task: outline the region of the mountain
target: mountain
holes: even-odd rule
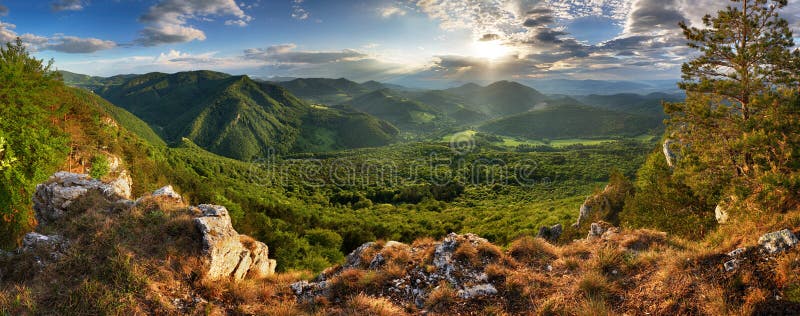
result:
[[[643,94],[657,92],[667,92],[672,93],[677,90],[676,80],[640,81],[608,80],[585,80],[563,79],[535,79],[522,81],[525,84],[531,86],[544,93],[549,94],[583,95],[598,94],[606,95],[624,93],[636,93]]]
[[[546,96],[534,89],[516,82],[508,81],[499,81],[483,87],[473,83],[469,83],[456,88],[451,88],[443,91],[469,101],[466,105],[471,110],[485,114],[491,117],[499,117],[517,114],[528,111],[537,105],[548,100]]]
[[[679,102],[683,100],[685,96],[678,94],[654,93],[646,95],[627,93],[625,94],[575,96],[574,98],[582,103],[592,106],[611,110],[633,114],[650,116],[665,117],[662,106],[662,102]]]
[[[299,97],[312,102],[326,104],[339,104],[348,101],[358,95],[385,88],[384,86],[377,82],[373,81],[367,82],[363,85],[343,78],[338,79],[318,78],[300,78],[282,82],[274,82],[274,84],[282,87]]]
[[[120,84],[131,78],[138,76],[132,74],[124,75],[118,75],[110,77],[89,76],[87,75],[79,74],[61,70],[57,72],[61,74],[61,75],[65,84],[72,86],[83,88],[87,90],[93,91],[108,85],[113,85]]]
[[[361,95],[346,103],[345,105],[359,111],[373,115],[381,119],[388,121],[397,126],[402,130],[414,131],[423,130],[430,130],[444,123],[446,119],[443,113],[427,105],[407,98],[388,89],[383,89],[376,91]]]
[[[489,116],[476,110],[471,109],[472,105],[466,100],[460,97],[441,90],[430,90],[419,92],[408,92],[404,94],[408,98],[428,105],[443,113],[460,125],[468,124],[486,120]]]
[[[297,148],[312,151],[386,145],[398,132],[390,125],[371,117],[323,107],[312,107],[286,90],[273,84],[256,82],[245,76],[236,76],[210,71],[194,71],[173,74],[151,73],[131,78],[122,84],[105,86],[96,93],[133,113],[146,122],[168,141],[174,142],[185,137],[202,147],[219,154],[238,159],[249,159],[266,154],[272,149],[283,153]],[[363,142],[348,136],[354,129],[363,135]]]
[[[479,130],[501,135],[538,139],[547,138],[553,139],[564,138],[584,138],[604,136],[633,136],[645,133],[660,126],[661,122],[660,118],[637,115],[613,111],[576,104],[565,103],[552,105],[539,109],[491,121],[479,127]]]

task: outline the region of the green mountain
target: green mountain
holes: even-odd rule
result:
[[[469,101],[467,105],[471,110],[485,114],[491,117],[500,117],[522,113],[534,108],[537,105],[548,100],[547,97],[534,89],[518,83],[510,81],[499,81],[483,87],[473,83],[469,83],[459,87],[443,90],[448,93]]]
[[[96,90],[108,85],[117,85],[123,83],[129,79],[138,76],[136,75],[118,75],[110,77],[105,77],[91,76],[64,71],[58,71],[61,75],[65,84],[86,89],[92,91]]]
[[[565,138],[586,138],[602,136],[633,136],[645,133],[661,126],[661,118],[630,114],[576,104],[562,103],[552,105],[511,116],[491,121],[479,127],[481,131],[502,135],[537,139],[548,138],[552,139]]]
[[[443,113],[460,125],[468,124],[486,120],[489,118],[486,114],[473,109],[469,102],[458,96],[439,90],[430,90],[432,91],[412,92],[405,93],[404,95],[411,99],[428,105]]]
[[[415,131],[428,131],[445,124],[446,118],[441,112],[427,105],[407,98],[388,89],[383,89],[359,96],[346,103],[346,105],[356,110],[373,115],[379,118],[390,122],[402,130]]]
[[[377,82],[367,82],[363,85],[343,78],[338,79],[318,78],[300,78],[289,81],[281,82],[274,82],[274,84],[283,87],[295,95],[306,100],[317,103],[330,104],[339,104],[350,100],[358,95],[385,88],[384,86]]]
[[[329,108],[313,107],[282,88],[268,83],[259,83],[246,76],[232,76],[222,73],[207,71],[194,71],[172,74],[152,73],[134,77],[119,85],[108,85],[97,91],[99,95],[128,110],[146,122],[168,141],[175,142],[185,137],[212,152],[238,159],[247,159],[266,154],[271,148],[281,153],[297,149],[315,151],[385,145],[393,139],[397,132],[392,126],[371,117]],[[355,132],[363,136],[360,141],[349,136]]]
[[[660,93],[653,93],[646,95],[627,93],[625,94],[603,95],[598,95],[576,96],[575,98],[582,103],[592,106],[606,109],[616,111],[640,115],[654,116],[661,117],[665,117],[662,105],[662,102],[679,102],[684,99],[683,95]]]

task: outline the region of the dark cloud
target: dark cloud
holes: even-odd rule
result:
[[[47,43],[40,45],[37,49],[44,50],[51,50],[66,53],[90,53],[113,48],[117,46],[115,42],[111,41],[102,40],[94,38],[82,38],[71,36],[56,36],[48,39]]]
[[[481,41],[493,41],[501,39],[499,38],[501,37],[497,34],[489,33],[491,34],[485,34],[478,40]]]
[[[9,11],[8,7],[4,6],[5,5],[0,4],[0,16],[4,16],[8,14],[9,12]]]
[[[677,0],[638,0],[633,3],[631,12],[628,19],[627,31],[630,33],[646,33],[659,30],[668,29],[677,29],[680,22],[687,19],[681,11]],[[702,10],[700,7],[695,9]]]

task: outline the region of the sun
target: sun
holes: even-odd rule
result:
[[[490,60],[495,60],[500,58],[505,57],[511,53],[511,50],[500,41],[494,40],[496,41],[478,41],[473,44],[473,56]]]

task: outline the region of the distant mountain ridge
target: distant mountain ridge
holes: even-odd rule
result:
[[[310,151],[322,151],[351,148],[382,146],[392,141],[398,132],[393,126],[370,116],[328,108],[313,107],[283,88],[267,83],[256,82],[245,76],[236,76],[210,71],[194,71],[173,74],[151,73],[130,78],[124,83],[104,86],[94,91],[99,95],[135,114],[151,126],[168,141],[175,142],[185,137],[207,150],[229,157],[246,160],[265,155],[272,149],[282,152],[297,150]],[[353,132],[363,137],[352,137]]]

